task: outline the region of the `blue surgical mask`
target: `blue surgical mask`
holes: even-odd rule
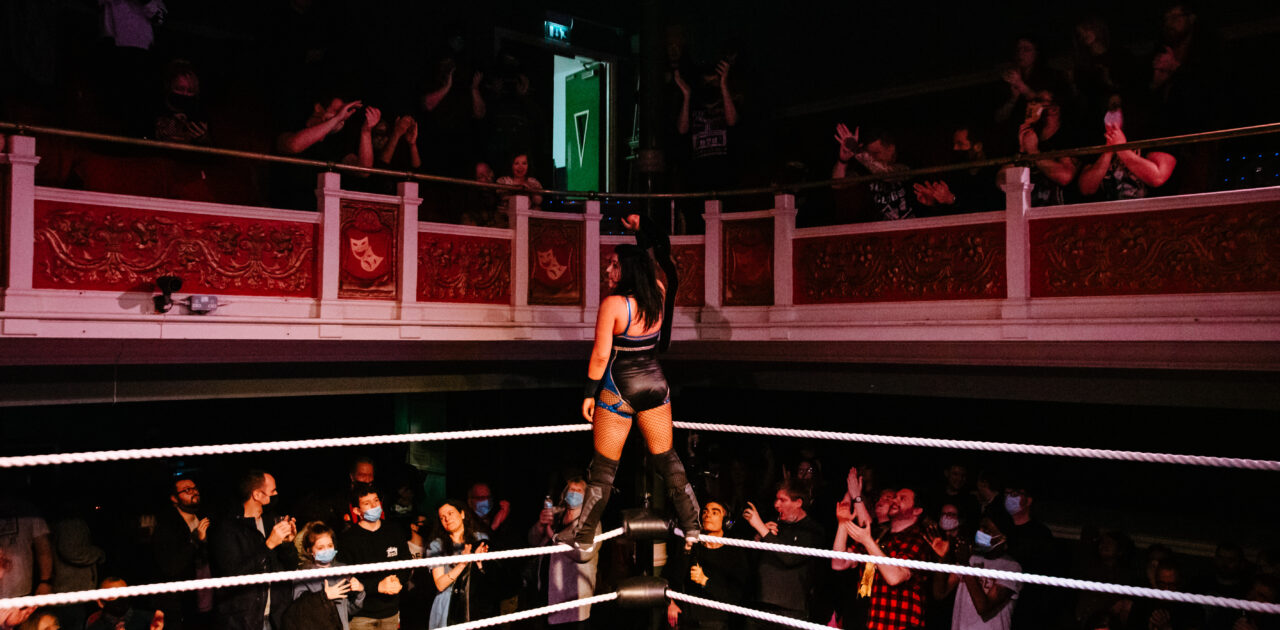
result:
[[[482,499],[476,501],[474,510],[477,515],[483,517],[487,516],[490,511],[491,507],[489,499]]]
[[[568,492],[565,496],[565,501],[568,506],[572,508],[580,507],[583,503],[584,499],[584,494],[580,492]]]
[[[1004,505],[1007,512],[1011,515],[1021,511],[1023,508],[1023,501],[1021,496],[1008,495],[1006,496]]]
[[[336,548],[329,548],[315,552],[314,557],[315,561],[320,564],[328,564],[332,562],[336,556],[337,551]]]
[[[365,510],[362,516],[365,521],[372,522],[376,522],[380,520],[383,510],[381,506],[378,506]]]
[[[985,552],[990,550],[992,546],[993,537],[985,532],[978,530],[975,534],[975,547],[980,551]]]

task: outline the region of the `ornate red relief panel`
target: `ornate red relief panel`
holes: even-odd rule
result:
[[[961,299],[997,299],[1006,297],[1005,227],[1002,223],[902,231],[888,233],[847,235],[796,239],[793,254],[795,304],[814,304]]]
[[[723,306],[765,306],[774,304],[773,287],[773,218],[723,221]]]
[[[350,299],[399,300],[398,288],[400,241],[398,229],[401,209],[398,205],[343,199],[340,206],[340,252],[338,298]]]
[[[418,258],[418,301],[423,302],[439,302],[497,304],[511,304],[511,243],[509,239],[430,233],[419,233]]]
[[[584,281],[583,254],[585,233],[582,222],[531,218],[529,222],[529,260],[530,276],[528,303],[532,305],[582,305]]]
[[[1272,202],[1211,208],[1038,220],[1030,223],[1031,255],[1031,292],[1034,297],[1048,297],[1260,291],[1280,291],[1280,209]]]
[[[35,210],[35,253],[33,285],[37,288],[124,291],[152,291],[155,278],[169,273],[183,279],[182,293],[200,293],[300,297],[316,297],[319,289],[316,283],[318,224],[110,207],[37,200]]]

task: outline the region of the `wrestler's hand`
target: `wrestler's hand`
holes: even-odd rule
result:
[[[593,422],[593,416],[595,405],[595,398],[585,398],[582,407],[582,413],[587,422]]]

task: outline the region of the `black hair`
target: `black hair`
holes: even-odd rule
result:
[[[615,250],[619,258],[620,276],[617,286],[612,295],[635,298],[642,326],[647,329],[661,321],[664,299],[663,292],[658,283],[652,257],[648,251],[637,246],[625,244],[617,246]]]
[[[459,512],[463,519],[463,544],[470,544],[475,545],[481,541],[478,535],[477,520],[465,503],[456,499],[447,499],[439,506],[449,505]],[[437,517],[434,527],[428,540],[428,545],[432,541],[439,541],[442,551],[447,555],[452,554],[453,544],[451,536]]]
[[[367,464],[376,468],[373,459],[367,456],[360,456],[353,460],[349,469],[349,473],[354,474],[360,464]]]
[[[266,472],[258,469],[253,469],[242,474],[237,484],[237,488],[241,502],[248,501],[252,496],[253,492],[263,487],[265,483]]]
[[[352,504],[358,505],[360,499],[371,494],[374,495],[381,496],[375,486],[369,483],[358,483],[352,488],[351,499]]]
[[[860,141],[865,145],[876,141],[880,141],[882,145],[896,145],[896,138],[887,128],[876,128],[872,127],[862,131],[859,137]]]

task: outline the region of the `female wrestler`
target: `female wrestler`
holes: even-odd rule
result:
[[[621,245],[616,248],[621,269],[617,286],[600,306],[582,409],[583,416],[594,425],[594,453],[589,469],[587,489],[577,527],[566,529],[557,539],[583,550],[594,546],[594,532],[607,503],[620,458],[633,418],[637,420],[660,474],[666,479],[688,546],[697,541],[699,505],[684,468],[672,444],[672,417],[668,385],[656,356],[667,326],[674,289],[669,290],[656,278],[655,260],[648,250],[635,245]],[[623,225],[637,232],[637,240],[643,243],[654,236],[640,231],[639,216],[629,215]],[[666,277],[675,277],[673,267]],[[654,249],[664,250],[659,242]]]

